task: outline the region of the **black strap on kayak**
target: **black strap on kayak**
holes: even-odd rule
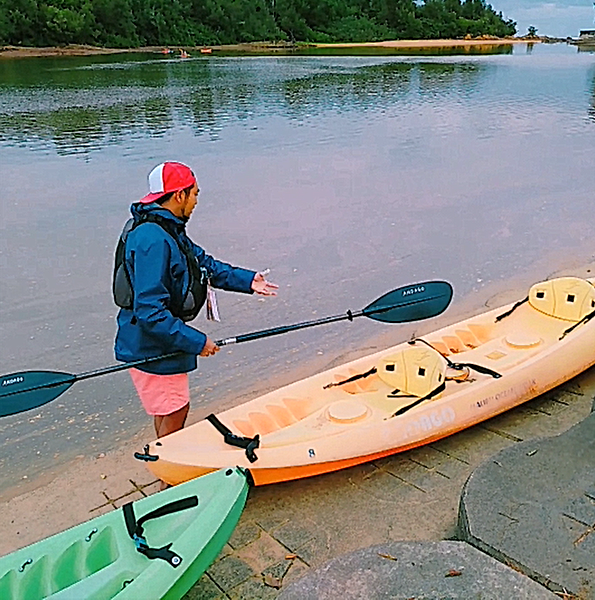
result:
[[[516,309],[529,300],[529,296],[528,296],[522,300],[519,301],[514,304],[511,309],[503,313],[495,318],[495,322],[498,322],[513,313]]]
[[[401,390],[397,389],[396,389],[386,396],[389,398],[412,398],[416,397],[415,395],[411,394],[401,394]]]
[[[562,335],[560,336],[559,340],[562,340],[567,334],[572,332],[574,329],[580,325],[585,324],[589,321],[594,317],[595,317],[595,311],[590,312],[586,315],[579,321],[564,331]]]
[[[237,447],[245,449],[248,460],[252,463],[258,459],[254,451],[260,444],[260,437],[258,433],[252,438],[239,436],[235,434],[217,418],[214,414],[210,414],[205,418],[223,435],[225,443]]]
[[[431,392],[425,396],[408,405],[401,408],[396,411],[390,418],[401,415],[423,402],[430,399],[445,390],[446,385],[445,381],[441,384]]]
[[[467,368],[474,370],[482,374],[488,375],[494,378],[500,378],[502,375],[495,371],[487,367],[486,367],[472,363],[456,363],[452,361],[446,356],[435,348],[428,342],[421,338],[415,338],[407,342],[410,344],[414,344],[419,341],[425,344],[440,354],[446,361],[449,367],[455,370],[463,370]]]
[[[377,367],[372,367],[369,371],[349,377],[349,378],[342,381],[330,383],[323,386],[323,389],[327,389],[356,381],[360,379],[365,378],[377,372]]]
[[[144,446],[144,453],[136,452],[134,453],[134,457],[138,460],[142,460],[146,462],[154,462],[158,460],[160,456],[156,455],[151,455],[149,451],[149,446],[148,444]]]
[[[138,552],[142,553],[150,559],[162,559],[169,563],[172,567],[176,568],[182,563],[182,558],[170,549],[172,543],[166,545],[160,548],[153,548],[149,546],[143,535],[144,531],[143,525],[146,521],[191,508],[198,505],[198,496],[191,496],[164,505],[148,513],[137,520],[134,514],[134,510],[132,501],[122,506],[125,521],[128,533],[134,542]]]

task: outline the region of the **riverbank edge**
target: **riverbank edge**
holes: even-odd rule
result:
[[[228,45],[198,46],[183,46],[184,50],[188,52],[194,51],[203,54],[210,54],[215,52],[246,53],[244,54],[291,52],[309,49],[358,48],[386,48],[415,49],[450,48],[523,43],[539,43],[545,40],[538,37],[534,38],[522,37],[496,38],[486,37],[470,39],[407,40],[393,40],[373,42],[324,43],[313,43],[257,42]],[[152,46],[122,49],[73,44],[61,47],[40,47],[0,46],[0,58],[54,57],[59,56],[86,56],[137,53],[163,53],[163,46]]]

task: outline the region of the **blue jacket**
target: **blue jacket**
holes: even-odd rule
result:
[[[131,310],[121,309],[117,318],[118,328],[115,343],[116,360],[128,362],[175,352],[185,352],[179,357],[148,363],[137,368],[150,373],[169,374],[189,372],[197,368],[197,356],[202,350],[206,341],[206,335],[173,315],[169,309],[171,298],[182,299],[186,294],[190,281],[186,260],[175,240],[159,224],[147,222],[132,230],[127,239],[124,259],[134,292],[134,304]],[[155,203],[146,205],[138,203],[131,206],[132,217],[136,218],[145,211],[159,211],[159,214],[175,223],[180,238],[186,238],[190,243],[200,266],[205,268],[209,274],[211,286],[227,290],[252,294],[251,285],[255,272],[233,266],[215,259],[186,237],[184,222]]]

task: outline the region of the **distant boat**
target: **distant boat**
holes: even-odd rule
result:
[[[203,54],[211,54],[212,52],[212,48],[201,48],[200,51]]]

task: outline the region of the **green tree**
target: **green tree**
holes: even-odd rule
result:
[[[90,43],[116,47],[147,45],[195,45],[288,39],[294,41],[355,41],[457,37],[486,34],[503,36],[516,33],[516,23],[505,19],[483,0],[0,0],[0,41],[5,44],[38,45],[55,45],[71,43]]]

